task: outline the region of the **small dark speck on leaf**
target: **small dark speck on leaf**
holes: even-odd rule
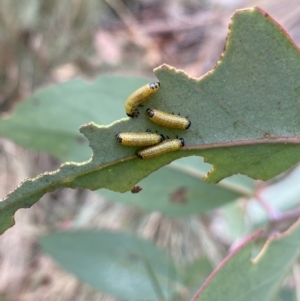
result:
[[[264,138],[270,138],[271,134],[269,133],[265,133],[264,136]]]
[[[170,196],[170,200],[172,203],[176,203],[181,204],[187,203],[187,188],[185,187],[180,187],[174,191]]]
[[[142,187],[140,186],[135,186],[131,189],[131,193],[139,193],[142,189]]]
[[[298,87],[294,88],[294,90],[297,94],[300,93],[300,86],[296,86]]]
[[[281,107],[281,103],[279,101],[277,104],[277,107],[280,111]]]
[[[78,136],[77,141],[79,144],[83,144],[85,142],[85,138],[81,137],[79,137]]]

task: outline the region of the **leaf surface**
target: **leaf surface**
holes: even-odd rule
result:
[[[213,300],[218,301],[229,300],[252,301],[258,300],[263,301],[271,300],[279,289],[281,283],[287,274],[300,253],[300,219],[290,229],[281,234],[275,234],[268,240],[260,253],[251,261],[253,245],[253,240],[257,234],[247,241],[237,249],[227,256],[217,269],[210,275],[200,289],[192,299],[192,301],[204,301]]]
[[[184,116],[188,115],[193,125],[186,131],[168,130],[155,125],[148,120],[141,109],[140,117],[132,119],[125,118],[106,126],[101,126],[92,121],[79,129],[88,140],[93,152],[92,159],[82,163],[67,163],[55,172],[46,174],[25,182],[7,197],[5,201],[0,203],[0,233],[13,224],[13,215],[16,210],[23,207],[29,207],[45,193],[63,187],[95,189],[104,188],[121,192],[128,191],[139,181],[161,167],[179,158],[189,156],[203,156],[207,162],[214,166],[204,179],[208,182],[215,183],[233,174],[240,173],[256,179],[266,180],[286,170],[298,162],[300,158],[299,146],[300,120],[299,116],[300,100],[300,70],[297,65],[300,58],[299,51],[280,26],[257,7],[245,10],[237,11],[232,18],[225,51],[215,68],[199,79],[193,79],[184,73],[166,65],[157,68],[155,72],[161,84],[160,90],[147,101],[147,105],[168,112],[178,112]],[[135,157],[136,148],[126,148],[116,142],[115,135],[121,132],[128,132],[144,131],[149,128],[158,131],[171,137],[179,136],[184,138],[186,145],[182,150],[167,154],[151,160],[140,160]]]
[[[243,192],[221,185],[214,185],[204,182],[198,175],[183,168],[177,168],[174,165],[162,168],[141,181],[138,185],[142,187],[141,193],[133,194],[130,192],[122,193],[117,193],[113,191],[105,189],[101,189],[99,193],[110,200],[138,206],[148,211],[157,211],[162,213],[166,216],[173,217],[180,217],[203,213],[207,211],[223,205],[245,195]]]
[[[107,124],[124,117],[124,100],[137,86],[146,84],[149,80],[138,78],[129,78],[118,76],[102,76],[91,82],[87,82],[80,79],[76,79],[47,88],[36,93],[18,105],[11,116],[6,116],[0,120],[0,134],[25,147],[39,151],[45,151],[49,153],[63,161],[75,161],[80,162],[91,157],[91,150],[88,146],[88,141],[78,130],[81,125],[93,121],[99,124]],[[114,88],[118,85],[118,89]]]
[[[59,262],[61,266],[78,277],[81,280],[102,292],[124,300],[169,300],[174,294],[179,292],[183,287],[180,273],[169,256],[150,242],[125,233],[116,233],[104,230],[98,231],[75,231],[55,233],[42,238],[41,243],[43,250]]]

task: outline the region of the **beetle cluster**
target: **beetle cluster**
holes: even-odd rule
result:
[[[136,154],[139,159],[148,159],[156,157],[166,153],[178,150],[185,145],[183,138],[172,139],[166,138],[161,134],[148,132],[140,133],[128,132],[126,133],[120,133],[116,135],[118,142],[125,146],[139,146],[141,147],[148,146],[140,150]],[[148,108],[146,112],[147,117],[154,123],[163,127],[175,129],[185,130],[190,127],[191,123],[188,119],[179,115],[170,114],[156,109]],[[133,92],[127,99],[125,103],[125,110],[127,115],[133,118],[139,115],[138,109],[147,98],[157,92],[160,87],[160,82],[155,82],[146,85]]]

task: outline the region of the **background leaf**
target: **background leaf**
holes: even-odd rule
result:
[[[4,136],[25,147],[39,151],[45,151],[64,161],[79,161],[87,160],[91,155],[91,150],[88,146],[88,141],[79,133],[78,128],[83,124],[93,121],[100,124],[107,124],[126,116],[124,112],[124,99],[133,91],[138,87],[147,83],[150,79],[133,78],[118,76],[102,76],[91,82],[87,82],[80,79],[76,79],[50,87],[36,93],[18,105],[12,116],[7,116],[0,120],[0,135]]]
[[[215,186],[204,182],[201,178],[201,173],[198,178],[195,173],[190,172],[182,166],[180,169],[174,165],[162,168],[146,178],[142,180],[139,184],[143,189],[139,194],[133,194],[130,192],[122,193],[118,193],[105,189],[100,190],[99,193],[109,200],[117,201],[123,203],[136,205],[148,211],[158,211],[167,216],[174,217],[179,217],[201,213],[214,209],[245,195],[241,191],[232,189],[232,187],[220,185]]]
[[[281,283],[287,274],[292,265],[300,254],[300,247],[299,243],[300,237],[300,220],[287,231],[279,235],[273,235],[266,244],[266,249],[259,261],[256,263],[251,262],[251,254],[253,247],[253,239],[248,241],[228,256],[207,280],[207,283],[200,289],[198,298],[191,299],[194,301],[218,300],[243,300],[245,301],[258,300],[262,301],[271,299],[275,294],[279,288]]]
[[[89,284],[104,293],[114,296],[123,300],[145,300],[168,299],[181,290],[183,286],[179,271],[171,260],[169,256],[150,242],[125,233],[118,233],[103,230],[99,231],[82,231],[62,232],[49,235],[40,240],[43,250],[49,254],[62,265],[61,266],[78,277],[82,281]]]

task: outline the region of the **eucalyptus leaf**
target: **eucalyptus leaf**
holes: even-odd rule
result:
[[[78,277],[82,281],[92,286],[102,292],[124,300],[168,300],[183,289],[180,273],[170,257],[150,242],[132,235],[124,233],[113,232],[105,230],[97,231],[91,230],[89,231],[79,231],[59,232],[43,237],[41,241],[42,249],[60,263],[61,266]]]
[[[141,181],[139,185],[142,189],[141,193],[133,194],[131,192],[121,193],[117,193],[113,191],[105,189],[101,189],[99,193],[109,200],[115,201],[138,206],[148,211],[158,211],[162,213],[166,216],[175,217],[181,217],[190,215],[203,213],[233,201],[240,197],[245,196],[243,193],[218,185],[209,184],[183,168],[179,169],[172,166],[162,168]]]
[[[17,209],[30,207],[45,193],[62,187],[83,188],[94,190],[104,188],[120,192],[130,191],[136,183],[161,167],[179,158],[190,156],[201,156],[214,167],[204,178],[208,183],[215,183],[234,174],[240,173],[255,179],[267,180],[286,170],[298,162],[300,158],[299,134],[300,130],[299,108],[300,104],[300,70],[297,63],[300,59],[300,54],[298,49],[280,26],[264,12],[256,7],[236,12],[232,19],[225,51],[214,69],[199,79],[192,78],[183,72],[166,65],[158,67],[155,72],[161,84],[160,90],[147,101],[147,105],[168,112],[178,112],[184,116],[188,115],[192,125],[187,131],[178,131],[162,128],[154,124],[145,116],[143,107],[139,118],[125,118],[103,126],[91,122],[82,126],[80,130],[88,140],[94,155],[87,161],[80,163],[69,162],[61,166],[59,170],[25,181],[0,204],[0,234],[13,225],[13,215]],[[166,154],[150,160],[140,160],[134,155],[137,149],[120,145],[115,139],[115,135],[121,132],[141,132],[148,128],[171,137],[181,136],[185,141],[185,147],[178,151]],[[104,101],[99,94],[99,102]],[[118,87],[114,84],[113,88],[117,91]]]
[[[300,219],[290,229],[281,234],[274,234],[266,243],[262,250],[255,258],[251,259],[254,242],[254,238],[258,236],[257,234],[253,236],[241,245],[237,249],[227,256],[217,269],[208,277],[206,281],[197,293],[192,299],[192,301],[221,301],[225,300],[262,301],[272,300],[272,298],[278,291],[283,280],[296,260],[300,253]]]

